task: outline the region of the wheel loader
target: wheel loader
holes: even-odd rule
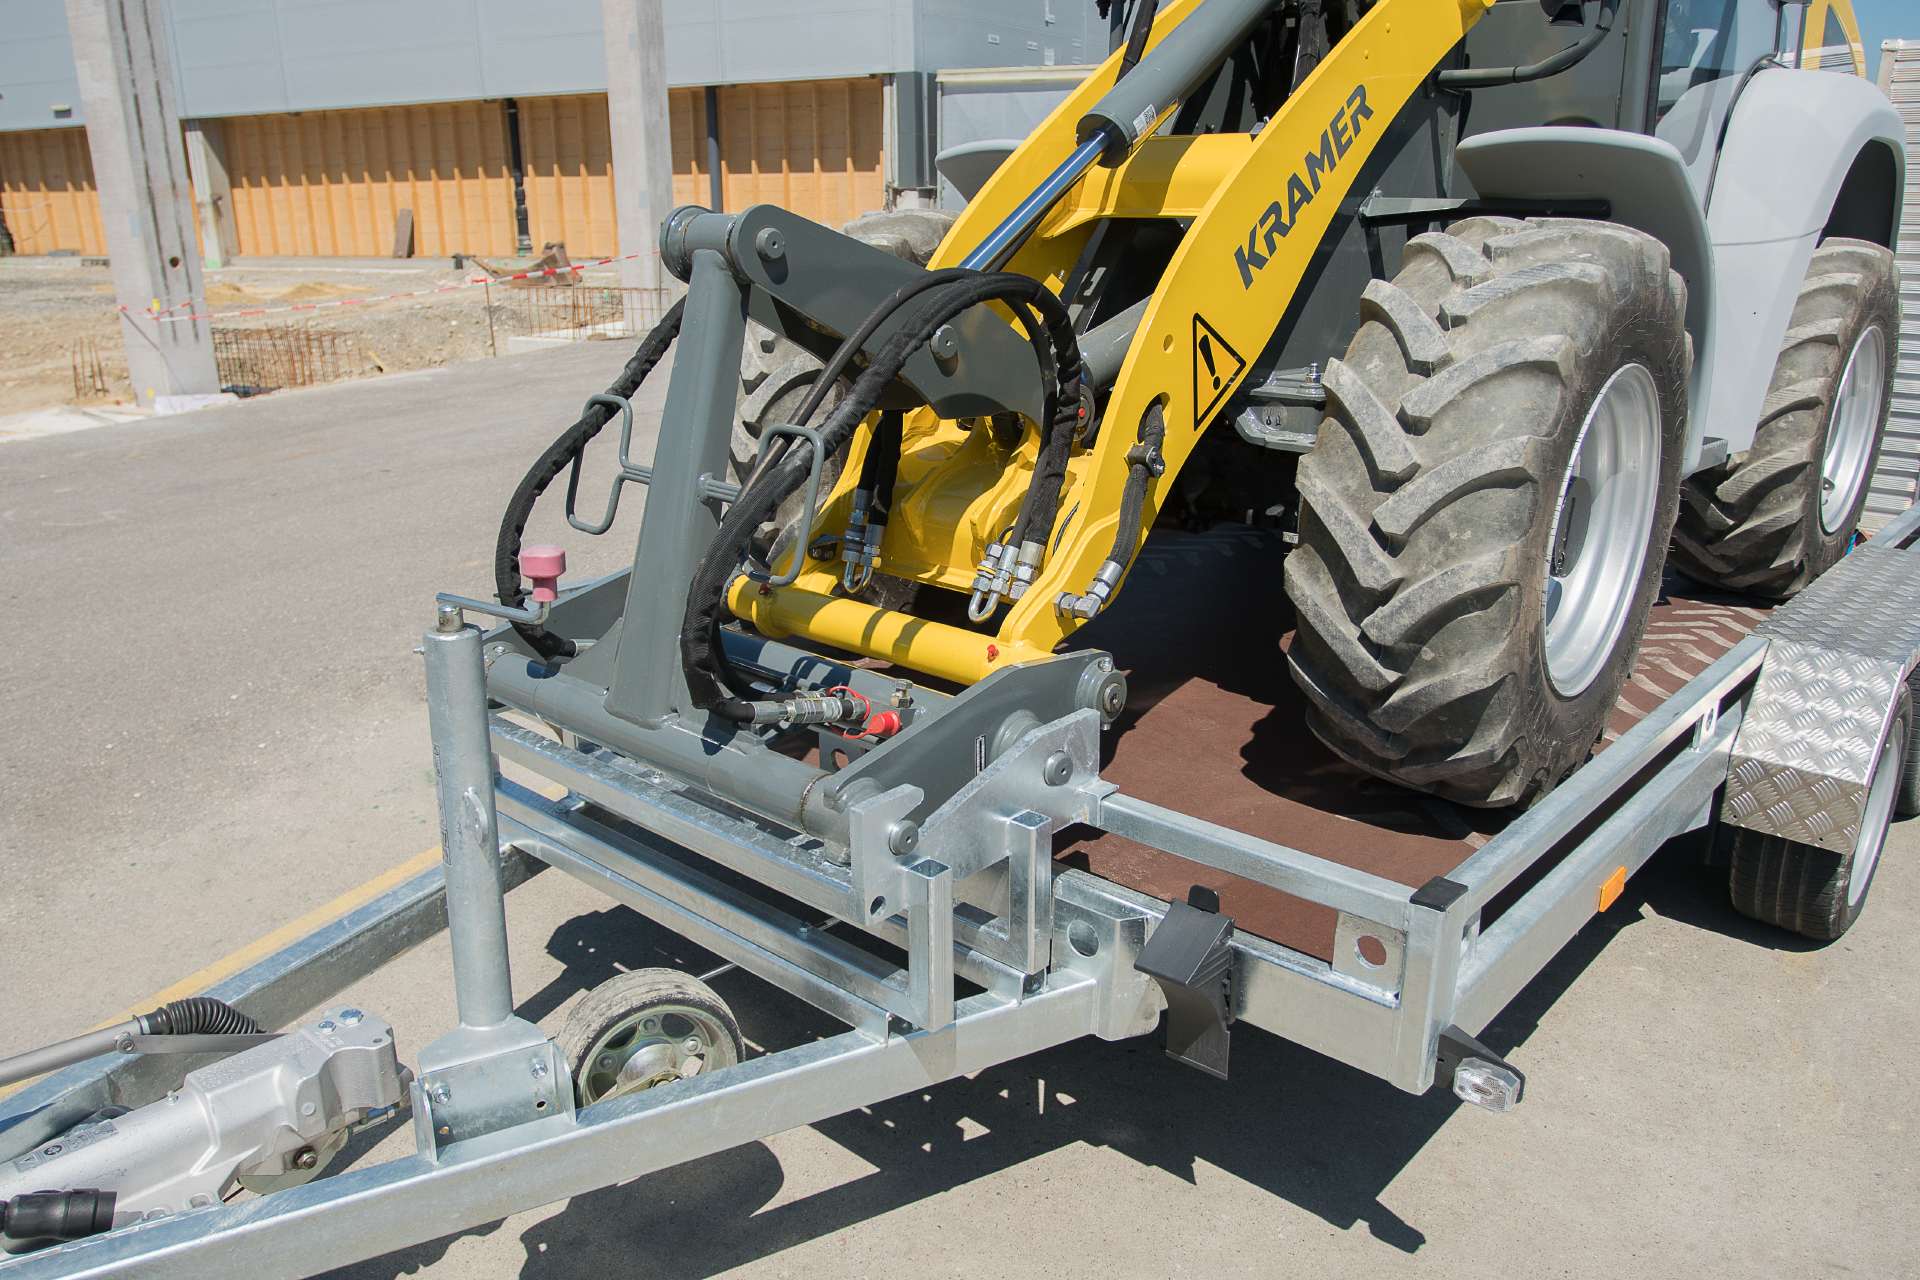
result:
[[[444,865],[210,993],[235,1005],[164,1011],[0,1065],[0,1084],[99,1052],[165,1053],[170,1031],[242,1028],[174,1050],[241,1050],[206,1072],[82,1064],[9,1101],[0,1129],[0,1234],[79,1241],[20,1274],[200,1274],[214,1252],[236,1275],[335,1266],[915,1090],[1080,1037],[1162,1036],[1171,1057],[1224,1079],[1235,1025],[1252,1024],[1417,1093],[1436,1085],[1496,1112],[1523,1100],[1524,1073],[1477,1037],[1671,837],[1704,830],[1740,911],[1822,940],[1858,919],[1893,815],[1920,811],[1911,678],[1920,659],[1920,509],[1857,537],[1900,348],[1893,251],[1904,179],[1901,119],[1870,83],[1846,0],[1132,0],[1115,49],[955,215],[899,210],[832,231],[776,207],[672,212],[659,251],[687,292],[519,484],[500,526],[493,601],[443,594],[423,643]],[[544,865],[561,869],[723,960],[703,977],[658,968],[622,974],[581,1001],[558,1037],[513,1015],[503,892]],[[446,923],[462,1024],[400,1068],[387,1022],[348,1006],[275,1045],[251,1045]],[[748,1059],[738,1021],[706,980],[737,966],[849,1025],[845,1034]],[[630,485],[646,490],[631,569],[570,582],[561,546],[524,544],[530,519],[608,534]],[[410,1108],[418,1155],[307,1185],[351,1133]],[[636,458],[634,392],[672,356],[653,456]],[[178,1098],[204,1105],[206,1135],[157,1117]],[[353,1077],[292,1113],[299,1078]],[[211,1202],[238,1184],[274,1194],[228,1210]],[[612,490],[582,494],[591,444],[595,461]]]
[[[535,499],[581,452],[677,334],[673,380],[655,466],[696,479],[652,491],[618,634],[517,623],[514,641],[553,675],[525,688],[603,690],[587,722],[553,722],[837,845],[847,837],[835,806],[872,787],[919,786],[918,821],[1057,708],[1040,694],[986,695],[998,677],[1091,651],[1078,634],[1126,595],[1153,528],[1272,530],[1290,549],[1282,571],[1223,584],[1247,602],[1284,593],[1290,616],[1208,637],[1250,667],[1286,664],[1314,737],[1364,774],[1462,806],[1534,805],[1601,746],[1669,565],[1696,582],[1778,602],[1833,565],[1851,546],[1889,407],[1899,328],[1893,246],[1905,165],[1900,118],[1869,82],[1848,5],[1757,0],[1135,2],[1123,43],[1000,168],[960,214],[897,214],[848,227],[860,244],[763,205],[732,216],[678,209],[663,228],[662,258],[690,290],[614,388],[549,450],[514,497],[498,540],[499,600],[520,604],[519,538]],[[896,716],[856,689],[821,691],[735,656],[770,640],[897,672]],[[1126,705],[1124,674],[1112,670],[1074,694],[1110,727]],[[950,735],[937,732],[915,682],[980,703]],[[946,736],[938,766],[908,760]],[[1749,905],[1784,921],[1792,902]]]

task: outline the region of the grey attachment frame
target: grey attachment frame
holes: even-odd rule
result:
[[[571,465],[566,497],[565,513],[570,526],[589,535],[598,536],[608,532],[615,520],[622,491],[625,483],[651,484],[652,468],[634,463],[629,458],[633,421],[632,407],[629,401],[609,394],[598,393],[587,398],[582,413],[596,404],[603,404],[618,410],[622,418],[618,456],[619,472],[612,481],[603,520],[598,525],[589,525],[576,517],[576,500],[585,454],[584,447],[576,454]]]
[[[793,423],[775,424],[763,434],[761,446],[764,451],[775,437],[785,435],[803,439],[812,447],[803,511],[809,513],[816,511],[826,452],[822,438],[816,429]],[[806,549],[795,542],[792,568],[775,575],[771,568],[759,569],[748,564],[742,566],[747,578],[773,586],[786,586],[796,581],[806,566]]]

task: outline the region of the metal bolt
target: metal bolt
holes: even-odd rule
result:
[[[754,243],[756,253],[763,261],[772,262],[784,257],[784,237],[777,228],[767,227],[757,233]]]
[[[917,846],[920,832],[917,823],[907,819],[902,819],[895,822],[887,829],[887,846],[894,854],[903,856],[912,853]]]
[[[188,1208],[203,1208],[211,1205],[211,1197],[207,1194],[201,1192],[190,1197],[188,1204]]]
[[[616,1064],[616,1058],[611,1054],[602,1054],[597,1061],[597,1065],[604,1070],[612,1070]]]
[[[321,1031],[330,1032],[336,1030],[336,1024],[331,1020],[323,1020],[317,1024],[317,1029]]]
[[[1057,751],[1048,757],[1043,767],[1043,780],[1050,786],[1063,785],[1072,776],[1073,764],[1071,757],[1065,751]]]
[[[311,1170],[317,1166],[318,1160],[316,1152],[310,1147],[304,1147],[294,1154],[291,1162],[296,1169],[303,1170]]]
[[[436,1104],[445,1105],[451,1102],[451,1091],[446,1083],[435,1083],[429,1091],[430,1097]]]
[[[688,1054],[698,1054],[702,1048],[699,1039],[692,1037],[688,1037],[683,1043],[681,1047],[684,1052]]]
[[[337,1019],[342,1023],[348,1025],[356,1025],[361,1022],[364,1016],[361,1010],[353,1008],[348,1008],[340,1011]]]
[[[464,622],[460,608],[455,605],[442,603],[437,606],[436,629],[441,634],[457,634],[464,628]]]
[[[300,1109],[300,1113],[304,1116],[312,1116],[316,1110],[316,1104],[310,1100],[301,1104]]]
[[[544,1079],[549,1073],[549,1064],[542,1058],[536,1057],[530,1060],[530,1069],[532,1076],[536,1079]]]
[[[1113,663],[1110,657],[1100,657],[1096,663],[1096,668],[1103,673],[1113,670]]]
[[[958,336],[951,325],[943,325],[933,334],[928,347],[936,357],[943,360],[955,359],[959,350]]]
[[[1116,680],[1105,685],[1100,694],[1101,709],[1110,719],[1118,716],[1125,707],[1125,686],[1123,682]]]

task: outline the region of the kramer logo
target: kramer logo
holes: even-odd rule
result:
[[[1245,288],[1251,288],[1255,271],[1264,268],[1275,251],[1277,239],[1287,236],[1297,221],[1300,212],[1321,190],[1323,174],[1333,171],[1361,134],[1360,122],[1375,115],[1367,103],[1365,86],[1357,86],[1347,101],[1320,136],[1318,149],[1304,156],[1304,168],[1289,175],[1284,212],[1280,200],[1273,201],[1250,231],[1245,249],[1235,248],[1234,257]]]

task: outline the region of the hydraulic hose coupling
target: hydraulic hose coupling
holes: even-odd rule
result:
[[[976,622],[985,621],[992,614],[1011,582],[1012,571],[1010,566],[1003,569],[1003,561],[1014,559],[1016,552],[1010,543],[995,542],[991,544],[977,567],[977,573],[972,585],[972,593],[967,612],[970,620]]]
[[[870,704],[864,696],[845,689],[821,695],[804,695],[778,701],[752,701],[753,724],[782,724],[790,726],[851,724],[863,724],[871,712]]]
[[[1056,611],[1059,616],[1089,620],[1096,616],[1117,586],[1125,571],[1125,566],[1117,561],[1110,559],[1103,563],[1083,596],[1063,593],[1056,599]]]
[[[869,522],[871,495],[866,489],[856,489],[853,494],[848,526],[841,545],[841,559],[846,562],[843,571],[843,586],[851,595],[865,589],[871,579],[878,552],[878,545],[885,526]]]

